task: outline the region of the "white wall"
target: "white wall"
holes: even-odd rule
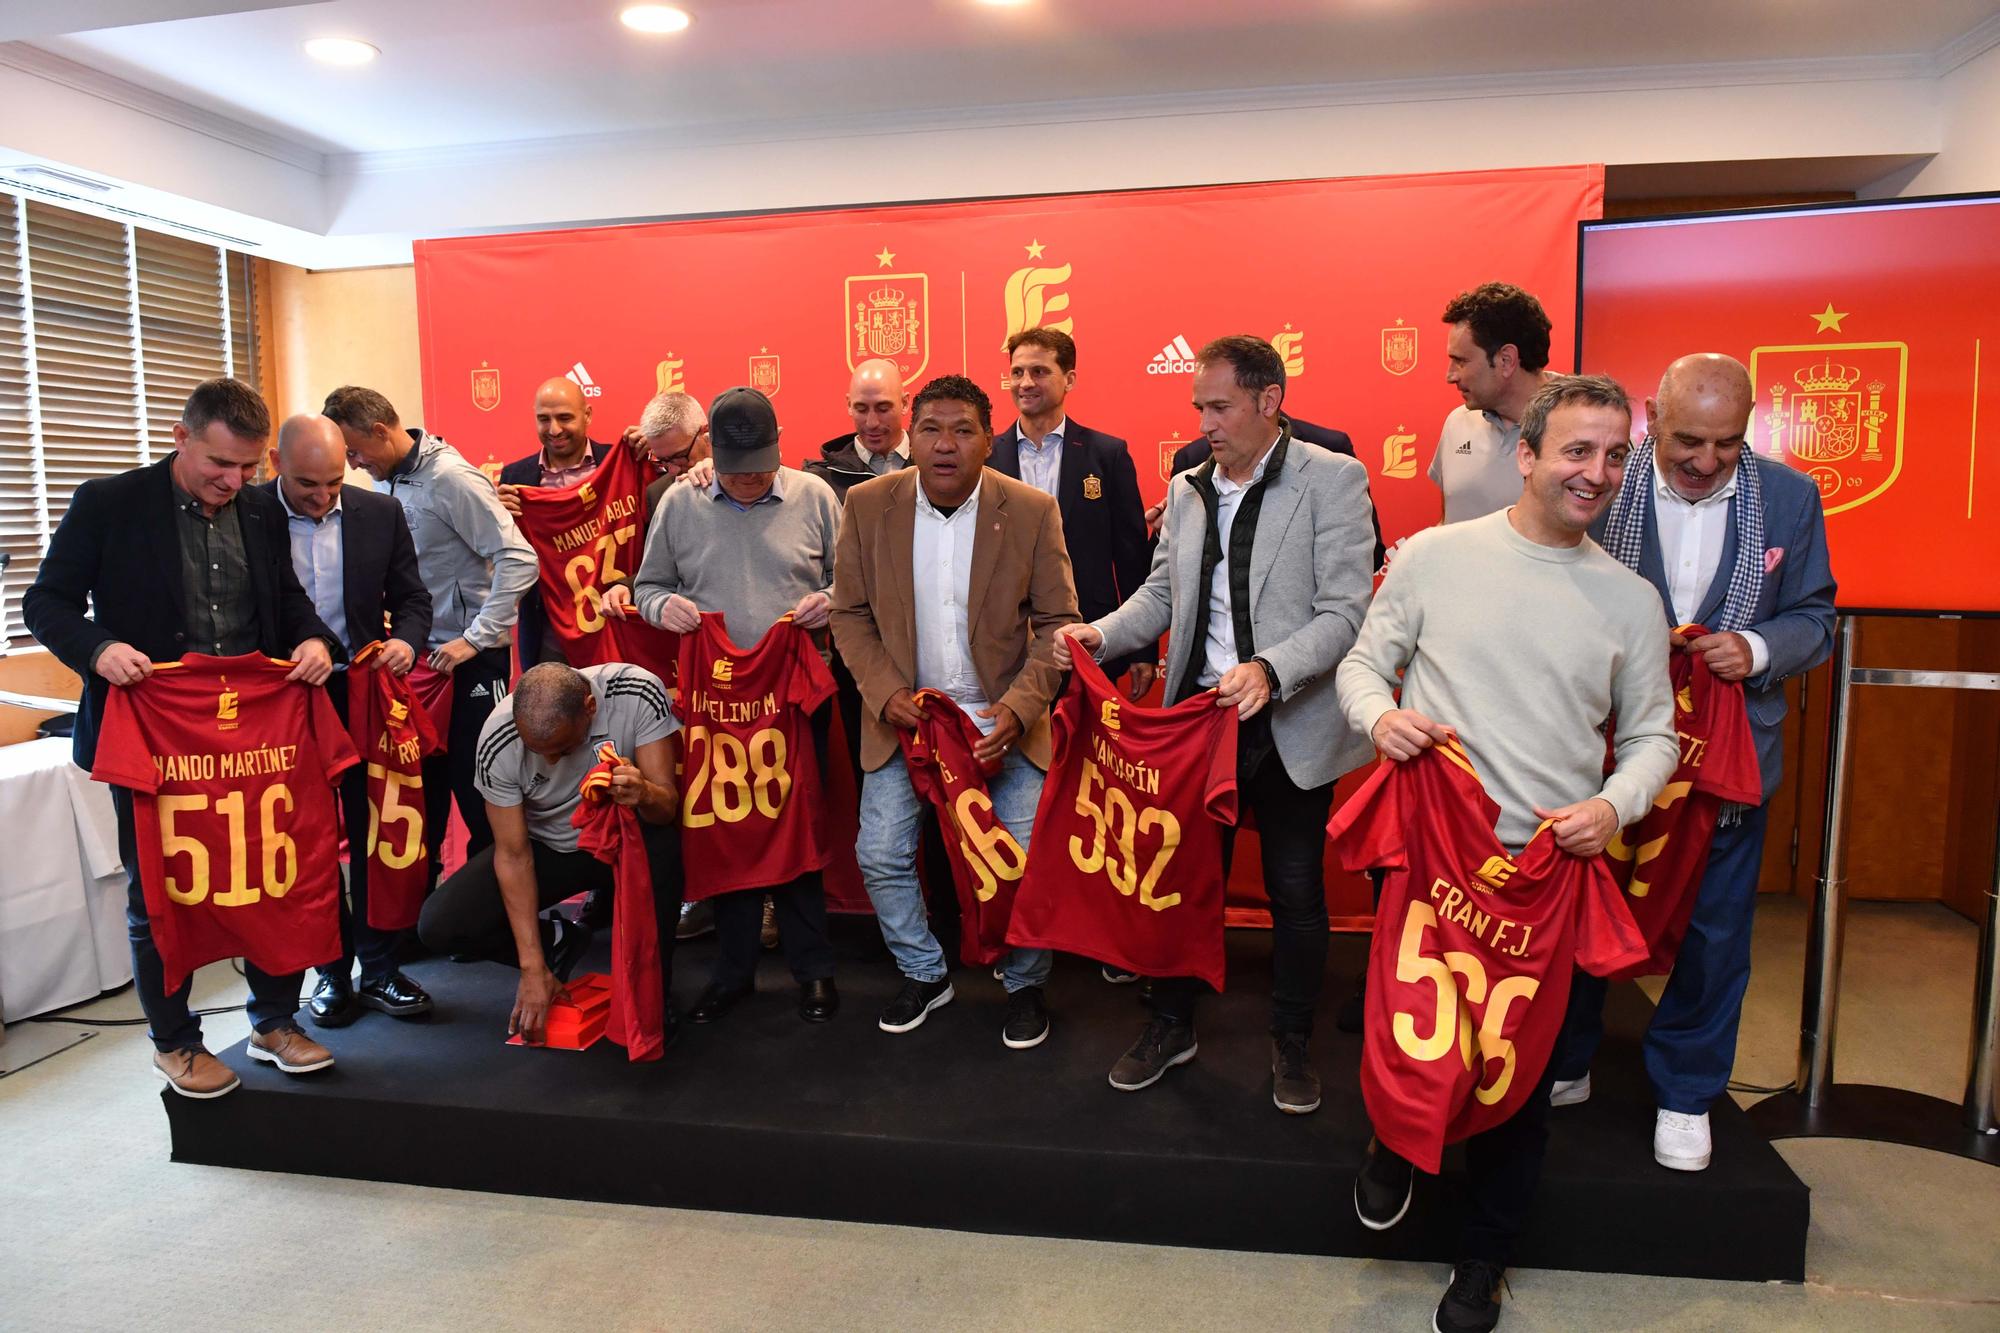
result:
[[[1939,89],[1943,135],[1937,158],[1913,171],[1898,174],[1869,195],[1912,195],[2000,191],[2000,46],[1955,69],[1941,80]]]

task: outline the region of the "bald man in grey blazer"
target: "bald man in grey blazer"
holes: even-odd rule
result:
[[[1332,673],[1356,639],[1370,599],[1374,534],[1366,471],[1359,462],[1295,438],[1280,412],[1285,382],[1282,358],[1263,340],[1245,335],[1217,339],[1198,355],[1193,399],[1214,455],[1171,483],[1160,539],[1147,580],[1121,607],[1091,624],[1067,627],[1058,637],[1057,661],[1067,666],[1072,646],[1101,658],[1130,652],[1169,634],[1165,697],[1170,705],[1213,687],[1218,704],[1239,709],[1238,802],[1256,817],[1274,932],[1272,1047],[1273,1101],[1286,1114],[1308,1114],[1320,1105],[1320,1089],[1307,1052],[1326,963],[1328,926],[1322,871],[1324,835],[1335,780],[1372,757],[1372,742],[1350,730],[1337,701]],[[1156,983],[1154,1016],[1109,1077],[1119,1090],[1140,1091],[1195,1055],[1194,1009],[1203,982],[1172,977]]]

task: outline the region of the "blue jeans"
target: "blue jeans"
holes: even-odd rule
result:
[[[1644,1040],[1644,1060],[1659,1109],[1701,1115],[1725,1093],[1733,1065],[1742,1004],[1750,973],[1752,933],[1767,814],[1763,806],[1746,809],[1739,824],[1716,828],[1690,922]],[[1558,1079],[1576,1079],[1587,1073],[1603,1032],[1602,1009],[1608,983],[1579,971],[1575,978],[1563,1032],[1552,1062]]]
[[[929,925],[916,867],[925,802],[915,793],[900,753],[882,767],[866,774],[861,797],[857,858],[871,904],[899,970],[914,981],[931,982],[944,978],[949,964]],[[1043,783],[1044,773],[1014,749],[986,785],[998,819],[1026,851]],[[1047,982],[1053,956],[1047,949],[1012,949],[1004,960],[1003,981],[1008,993]]]

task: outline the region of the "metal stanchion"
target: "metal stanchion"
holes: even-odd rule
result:
[[[1967,1092],[1962,1106],[1905,1089],[1833,1081],[1847,890],[1845,844],[1852,766],[1850,739],[1852,689],[1860,685],[2000,691],[2000,674],[1854,667],[1855,620],[1842,616],[1836,634],[1829,722],[1827,800],[1819,874],[1811,912],[1802,995],[1799,1061],[1795,1089],[1763,1099],[1748,1110],[1750,1118],[1768,1138],[1803,1137],[1859,1138],[1928,1148],[2000,1165],[2000,1135],[1994,1132],[1996,1044],[2000,1032],[2000,850],[1997,856],[1975,967],[1975,1008]]]

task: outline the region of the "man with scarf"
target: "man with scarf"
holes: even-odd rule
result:
[[[1698,638],[1674,636],[1672,650],[1700,654],[1717,677],[1742,683],[1767,803],[1781,778],[1785,681],[1823,662],[1829,655],[1835,610],[1822,504],[1814,483],[1784,463],[1755,456],[1745,446],[1755,389],[1744,365],[1727,355],[1701,352],[1670,364],[1648,409],[1649,436],[1630,458],[1618,496],[1592,533],[1610,554],[1657,587],[1673,625],[1700,624],[1714,631]],[[1752,923],[1767,815],[1763,804],[1722,808],[1686,936],[1645,1038],[1644,1059],[1658,1101],[1653,1153],[1660,1165],[1679,1170],[1704,1170],[1712,1156],[1708,1108],[1727,1088],[1750,966]],[[1605,981],[1579,973],[1556,1058],[1552,1104],[1580,1103],[1590,1094],[1589,1065],[1601,1035]]]

